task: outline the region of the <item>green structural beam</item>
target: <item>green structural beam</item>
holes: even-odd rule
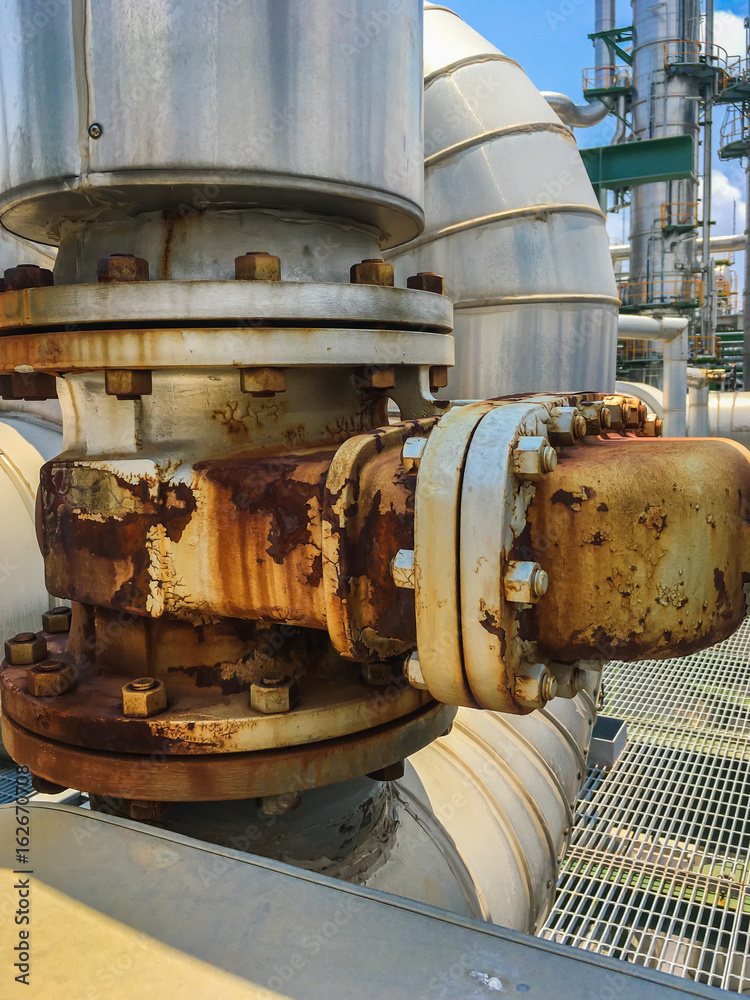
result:
[[[616,55],[629,66],[632,65],[632,54],[621,48],[621,43],[631,41],[633,37],[633,31],[632,26],[622,27],[589,34],[588,38],[595,42],[598,39],[602,39],[608,47],[613,63]]]
[[[619,190],[642,184],[688,178],[692,175],[694,164],[694,141],[692,136],[687,134],[663,138],[638,141],[615,145],[585,148],[580,150],[588,174],[598,196],[602,189]]]

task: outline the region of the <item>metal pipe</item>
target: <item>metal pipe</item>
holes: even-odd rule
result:
[[[687,432],[687,415],[686,411],[688,346],[687,319],[682,333],[663,344],[663,391],[664,405],[663,409],[664,435],[668,437],[685,437]]]
[[[562,93],[543,91],[542,95],[564,124],[574,127],[588,127],[598,124],[611,113],[612,109],[605,103],[595,99],[586,104],[577,104],[568,96]]]
[[[425,8],[425,178],[426,230],[423,237],[390,253],[398,284],[417,271],[434,271],[447,275],[446,291],[454,301],[457,361],[450,375],[449,395],[465,399],[532,390],[541,384],[596,385],[609,392],[615,379],[617,292],[608,252],[606,225],[571,134],[519,66],[444,7]]]
[[[598,33],[616,28],[616,0],[596,0],[595,7],[595,32]],[[608,81],[607,69],[612,61],[608,46],[602,38],[596,38],[595,43],[595,64],[597,69],[596,80],[598,86],[606,86]]]
[[[747,377],[750,372],[750,252],[745,253],[745,278],[743,294],[743,332],[744,336],[743,357],[743,369],[744,385],[748,385]],[[746,168],[747,188],[746,215],[745,240],[746,244],[750,238],[750,159]]]
[[[746,244],[746,236],[744,232],[739,234],[718,236],[712,236],[709,240],[709,249],[711,255],[736,251],[741,252],[745,250]],[[610,253],[613,261],[629,259],[631,252],[630,242],[610,245]]]
[[[703,178],[702,265],[704,277],[704,287],[701,311],[701,337],[710,338],[714,332],[713,325],[714,293],[713,266],[710,256],[710,237],[712,193],[712,100],[703,101],[704,113],[703,140]],[[705,33],[705,52],[708,59],[711,55],[714,33],[714,9],[713,0],[706,0]]]
[[[617,339],[636,340],[657,340],[667,342],[673,340],[685,331],[689,321],[682,317],[654,317],[643,315],[620,314],[618,318]]]

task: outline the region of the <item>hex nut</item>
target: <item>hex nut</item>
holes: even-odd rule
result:
[[[277,679],[265,678],[251,684],[250,695],[251,706],[254,710],[263,714],[276,714],[289,712],[295,705],[298,695],[296,681],[287,677]]]
[[[551,411],[548,432],[549,440],[556,446],[569,446],[573,445],[586,434],[587,427],[585,419],[576,407],[558,407]]]
[[[370,779],[383,782],[388,781],[398,780],[404,776],[405,769],[404,760],[399,760],[383,767],[367,773],[367,775]]]
[[[287,390],[287,374],[285,368],[263,367],[247,368],[240,369],[240,386],[242,392],[249,393],[255,397],[271,397],[275,394]]]
[[[427,444],[427,437],[410,437],[403,443],[401,456],[403,468],[408,473],[416,473],[418,469]]]
[[[350,283],[394,287],[394,267],[380,258],[370,258],[352,266],[350,270]]]
[[[40,372],[14,372],[10,374],[0,375],[0,396],[7,399],[45,400],[57,398],[57,386],[55,376]]]
[[[417,290],[427,291],[441,295],[445,295],[445,277],[434,272],[418,272],[417,274],[407,278],[407,288]]]
[[[75,687],[75,671],[73,666],[64,664],[58,661],[48,660],[31,667],[26,674],[25,682],[27,691],[35,697],[51,697],[61,695]]]
[[[504,578],[504,589],[506,601],[517,603],[536,603],[548,590],[548,575],[537,562],[509,561],[506,567]]]
[[[63,605],[54,607],[42,615],[43,630],[49,633],[62,633],[70,631],[72,613],[72,609],[67,606]]]
[[[302,796],[300,791],[290,791],[274,795],[269,795],[261,797],[258,808],[263,815],[272,816],[282,816],[294,810],[300,806]]]
[[[557,454],[545,437],[521,437],[513,452],[513,468],[516,475],[523,480],[533,481],[538,480],[557,467]]]
[[[150,370],[132,370],[110,369],[105,371],[105,391],[107,395],[112,395],[122,400],[129,399],[136,399],[152,393],[152,374]]]
[[[128,253],[114,253],[97,261],[97,279],[99,283],[117,283],[149,281],[149,264],[147,260]]]
[[[235,279],[251,281],[273,281],[277,282],[281,280],[280,258],[265,251],[252,251],[235,258]]]
[[[29,632],[19,634],[5,642],[5,660],[12,665],[30,665],[44,659],[47,655],[47,644],[44,636]]]
[[[396,378],[395,369],[391,367],[370,367],[358,370],[355,376],[355,383],[358,388],[364,390],[379,390],[393,388],[396,383]]]
[[[414,650],[406,660],[404,664],[404,674],[411,687],[420,690],[428,690],[428,686],[423,675],[419,658],[418,652]]]
[[[143,677],[135,679],[122,687],[123,709],[123,715],[130,717],[149,717],[167,708],[166,688],[160,680],[149,677]]]
[[[375,686],[385,687],[391,684],[393,680],[391,661],[375,661],[377,662],[365,663],[361,665],[362,678],[368,685]]]
[[[429,375],[430,391],[435,391],[448,386],[448,366],[432,366],[429,371]]]
[[[402,549],[396,553],[391,562],[391,573],[393,581],[398,588],[415,590],[415,571],[414,550]]]
[[[54,282],[53,272],[34,264],[20,264],[15,267],[4,270],[5,291],[15,291],[40,287],[46,287],[53,286]]]
[[[660,437],[663,433],[663,421],[654,414],[650,414],[646,416],[643,426],[642,431],[643,436],[652,437]]]
[[[524,673],[516,676],[514,687],[515,698],[522,705],[529,708],[540,708],[557,695],[557,680],[544,664],[528,664],[524,669]]]

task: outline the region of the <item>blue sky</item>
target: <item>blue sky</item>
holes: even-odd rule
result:
[[[594,0],[525,0],[521,3],[499,0],[442,0],[497,47],[520,62],[540,90],[562,91],[582,103],[581,72],[594,63],[593,45],[586,35],[594,29]],[[716,234],[731,233],[734,213],[737,219],[736,231],[744,230],[745,198],[745,182],[743,166],[740,162],[722,163],[715,158],[713,218],[718,222],[712,231]],[[745,36],[742,21],[748,14],[748,0],[725,0],[715,3],[715,39],[734,55],[744,52]],[[596,127],[575,132],[580,147],[609,143],[612,133],[612,118]],[[618,0],[618,25],[629,25],[632,11],[629,0]],[[612,236],[622,236],[622,219],[610,216],[609,230]],[[714,148],[718,145],[718,133],[724,111],[716,108]]]

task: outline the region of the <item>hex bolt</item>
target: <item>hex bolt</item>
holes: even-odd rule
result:
[[[546,474],[553,471],[557,465],[557,454],[545,437],[521,437],[513,452],[513,470],[520,480],[532,481],[539,480]]]
[[[523,674],[515,677],[514,691],[516,700],[525,707],[532,708],[542,707],[557,695],[557,680],[544,664],[528,664],[525,669]]]
[[[396,587],[403,589],[415,589],[415,569],[414,550],[401,549],[396,554],[391,561],[391,574]]]
[[[586,681],[586,670],[570,664],[553,664],[549,668],[556,681],[556,689],[555,696],[566,699],[572,699],[584,689]]]
[[[530,604],[535,603],[546,594],[548,587],[548,575],[537,562],[510,561],[507,565],[504,577],[504,591],[506,600],[510,602]]]
[[[418,469],[427,444],[427,437],[410,437],[404,442],[401,455],[403,468],[408,473],[416,473]]]
[[[158,679],[146,676],[134,679],[122,687],[123,715],[130,717],[150,717],[167,708],[166,690],[163,683]]]
[[[302,796],[300,791],[293,791],[272,795],[262,796],[258,802],[258,809],[263,815],[272,816],[281,816],[293,811],[299,807]]]
[[[411,686],[419,690],[428,690],[428,686],[423,675],[419,658],[418,652],[414,650],[405,661],[403,671],[406,678]]]
[[[5,659],[8,664],[15,665],[30,665],[44,659],[47,655],[47,644],[44,636],[31,632],[22,632],[5,642]]]
[[[369,663],[362,663],[361,668],[362,678],[366,684],[373,686],[386,687],[392,683],[393,677],[391,661],[377,661]]]
[[[430,390],[433,392],[439,389],[447,387],[448,383],[448,366],[432,366],[429,371],[429,376]]]
[[[397,780],[403,777],[405,768],[403,759],[383,767],[367,773],[367,776],[373,780],[383,782]]]
[[[149,281],[149,264],[147,260],[128,253],[116,253],[100,259],[97,264],[97,279],[99,283],[120,283]]]
[[[50,633],[61,633],[68,632],[71,626],[72,610],[69,606],[62,605],[54,607],[42,615],[42,623],[44,631]]]
[[[49,660],[32,666],[26,673],[25,683],[27,691],[35,697],[52,697],[64,694],[75,687],[75,671],[73,666],[57,661]]]
[[[46,373],[45,372],[14,372],[10,374],[0,375],[0,396],[7,399],[44,400],[57,398],[57,385],[55,376]]]
[[[250,690],[250,704],[253,709],[262,714],[278,714],[290,712],[297,700],[297,682],[288,677],[275,678],[265,677],[260,680],[252,683]]]
[[[122,800],[125,811],[130,819],[142,822],[153,822],[162,819],[173,803],[154,800],[139,800],[129,799],[127,800]]]
[[[350,283],[394,287],[394,266],[385,262],[380,258],[370,258],[351,266],[350,271]]]
[[[418,272],[417,274],[407,278],[407,288],[411,289],[431,292],[442,295],[445,295],[445,277],[434,272]]]
[[[605,406],[602,406],[599,415],[599,421],[602,431],[605,431],[609,429],[611,425],[611,416],[609,408]]]
[[[362,390],[381,390],[395,387],[396,379],[395,369],[391,367],[369,367],[364,369],[358,369],[354,379],[356,387]]]
[[[32,773],[31,780],[32,787],[40,794],[48,794],[52,795],[59,794],[67,790],[68,786],[64,786]]]
[[[257,368],[246,368],[240,369],[240,386],[242,392],[249,393],[254,397],[262,398],[271,397],[286,390],[287,386],[287,375],[286,368],[259,367]]]
[[[105,373],[105,391],[107,395],[115,396],[120,400],[131,400],[152,394],[152,372],[148,370],[108,369]]]
[[[53,271],[41,267],[35,264],[20,264],[15,267],[4,270],[5,287],[6,291],[16,291],[33,288],[54,286]]]
[[[587,429],[586,420],[579,412],[576,407],[558,407],[551,411],[548,432],[549,440],[556,446],[572,446],[581,438],[585,436]]]
[[[92,122],[89,126],[87,131],[90,138],[97,140],[102,136],[103,132],[103,127],[100,123],[96,122]]]
[[[658,437],[662,436],[663,430],[663,421],[654,414],[650,414],[646,416],[643,426],[642,431],[643,436],[652,437]]]
[[[235,279],[250,281],[272,281],[277,282],[281,281],[281,275],[280,258],[265,251],[252,251],[235,258]]]

